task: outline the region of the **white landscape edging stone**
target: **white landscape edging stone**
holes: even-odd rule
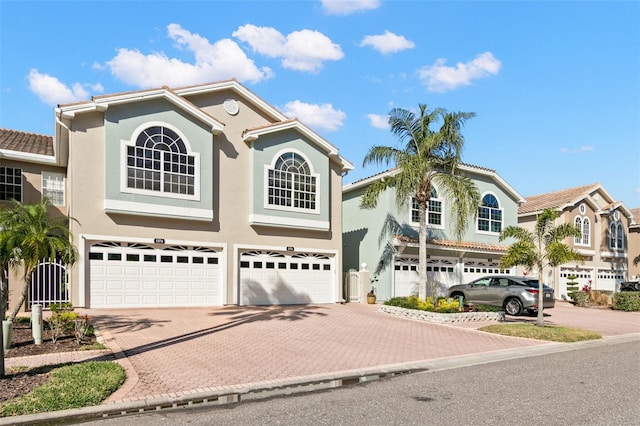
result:
[[[393,306],[381,305],[378,310],[380,312],[400,317],[442,324],[449,323],[456,323],[479,322],[492,321],[501,322],[505,320],[505,312],[471,312],[449,313],[442,313],[423,311],[415,309],[410,309]]]

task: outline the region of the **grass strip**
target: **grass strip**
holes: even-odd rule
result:
[[[7,401],[0,405],[0,417],[4,417],[31,414],[98,405],[123,384],[126,376],[122,367],[114,361],[93,361],[62,366],[51,371],[51,378],[48,382],[29,393],[13,400]]]
[[[498,324],[481,327],[479,330],[491,333],[514,337],[519,337],[558,342],[568,343],[589,340],[601,339],[602,335],[589,330],[579,328],[551,325],[546,325],[541,327],[528,323],[526,324]]]

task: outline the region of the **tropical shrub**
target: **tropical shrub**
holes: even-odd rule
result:
[[[396,297],[388,300],[383,304],[390,306],[395,306],[407,309],[413,309],[431,312],[450,313],[459,311],[459,304],[457,300],[444,298],[440,298],[437,300],[435,306],[431,299],[423,300],[416,296],[410,296],[406,297]]]
[[[586,306],[586,305],[588,298],[588,293],[583,291],[574,291],[569,294],[569,296],[573,301],[576,306],[582,307]]]
[[[640,292],[628,292],[618,292],[614,294],[613,299],[613,310],[632,311],[640,311]]]

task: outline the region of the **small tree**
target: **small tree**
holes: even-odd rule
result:
[[[570,296],[572,292],[577,291],[579,290],[578,285],[580,284],[576,281],[577,277],[577,276],[573,274],[567,276],[568,281],[567,282],[567,294]]]
[[[546,209],[537,217],[535,228],[533,232],[518,226],[509,226],[502,231],[499,238],[500,242],[508,238],[515,238],[516,242],[510,245],[502,259],[500,267],[506,269],[518,265],[526,266],[530,270],[537,266],[539,273],[539,281],[537,326],[544,326],[543,306],[544,296],[543,285],[544,269],[547,265],[553,268],[570,261],[584,262],[582,256],[563,242],[568,237],[581,237],[581,229],[571,224],[554,225],[555,220],[560,216],[556,210]]]
[[[49,260],[60,259],[67,265],[71,265],[76,262],[78,256],[76,247],[73,245],[68,225],[68,218],[64,217],[54,218],[50,217],[48,212],[49,202],[45,197],[37,204],[25,204],[14,200],[11,208],[0,211],[0,250],[2,254],[0,258],[4,263],[14,267],[20,265],[24,266],[23,287],[19,299],[11,313],[10,319],[14,320],[27,297],[33,273],[42,260]]]

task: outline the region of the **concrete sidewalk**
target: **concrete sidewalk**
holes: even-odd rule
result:
[[[101,406],[93,409],[99,411],[114,407],[144,407],[155,404],[171,404],[192,399],[280,388],[284,386],[320,383],[370,375],[397,374],[407,370],[441,367],[452,368],[457,366],[563,350],[568,345],[494,335],[475,330],[485,324],[439,325],[395,317],[378,312],[376,305],[348,304],[270,307],[226,307],[216,308],[87,310],[105,342],[127,372],[127,382]],[[603,341],[640,340],[640,313],[581,308],[559,301],[555,308],[547,311],[545,317],[546,323],[579,327],[596,331],[608,338]],[[507,317],[508,322],[536,321],[535,317]],[[83,360],[106,356],[102,353],[83,354]],[[24,365],[24,359],[9,359],[8,365]]]

